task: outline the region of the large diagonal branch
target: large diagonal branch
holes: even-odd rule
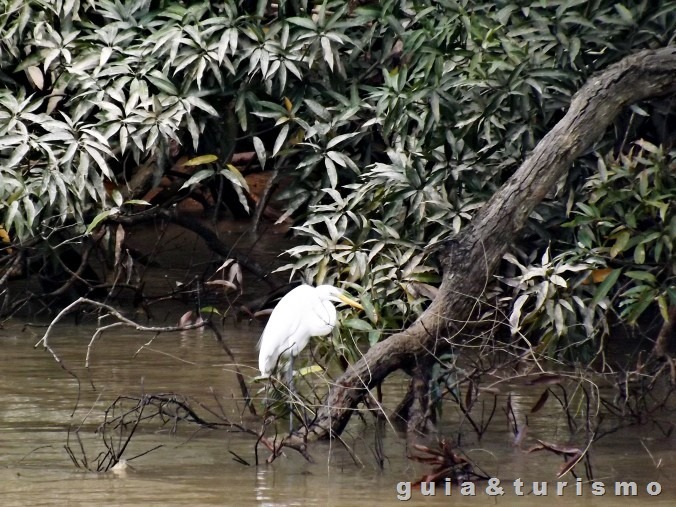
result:
[[[438,353],[449,347],[451,337],[460,330],[458,324],[467,320],[485,286],[516,234],[524,225],[529,215],[576,159],[596,141],[624,108],[639,100],[676,93],[676,47],[642,51],[627,57],[591,78],[575,95],[566,114],[540,142],[516,172],[491,198],[459,234],[445,243],[442,260],[443,277],[439,292],[426,311],[407,329],[375,345],[340,377],[330,391],[325,405],[312,425],[289,437],[290,441],[312,440],[340,433],[358,405],[373,387],[379,384],[393,371],[412,366],[423,354]]]

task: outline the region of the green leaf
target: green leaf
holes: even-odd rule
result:
[[[95,217],[87,228],[85,234],[90,234],[92,230],[96,228],[100,223],[110,216],[115,215],[119,213],[119,208],[115,207],[104,211],[100,213]]]
[[[272,157],[276,156],[282,147],[287,137],[289,129],[289,125],[285,124],[280,131],[275,141],[272,153]]]
[[[521,318],[521,314],[522,308],[526,301],[528,300],[529,296],[528,294],[521,294],[514,303],[512,311],[509,318],[509,322],[512,335],[516,334],[520,328],[519,323]]]
[[[332,48],[330,41],[328,37],[322,36],[320,40],[325,62],[326,62],[331,70],[333,70],[334,62],[334,56]]]
[[[335,165],[329,156],[324,159],[325,165],[329,179],[330,184],[332,189],[336,189],[338,182],[338,177]]]
[[[636,144],[646,151],[653,154],[657,154],[661,152],[660,148],[644,139],[640,139],[634,142]]]
[[[617,281],[622,271],[621,267],[620,269],[614,269],[604,280],[599,286],[596,291],[592,299],[591,303],[593,306],[598,304],[602,300],[606,297],[609,292],[613,287]]]
[[[308,99],[303,100],[310,110],[322,120],[327,122],[331,120],[331,113],[323,106],[314,100]]]
[[[581,45],[581,40],[577,37],[572,37],[570,40],[569,53],[569,57],[571,64],[573,64],[579,53]]]
[[[440,108],[439,99],[439,93],[433,92],[430,97],[430,105],[432,114],[435,122],[439,123],[441,120]]]
[[[350,318],[342,321],[343,326],[347,328],[353,329],[358,331],[362,331],[369,332],[375,329],[367,321],[357,318]]]
[[[23,202],[25,213],[26,224],[28,228],[32,228],[33,226],[36,215],[36,211],[35,206],[29,196],[23,197]]]
[[[631,11],[627,7],[617,2],[614,6],[616,10],[620,16],[626,23],[633,24],[634,22],[634,17]]]
[[[177,95],[179,92],[175,85],[166,77],[163,73],[156,69],[154,69],[145,75],[145,79],[146,79],[155,86],[161,91],[170,95]]]
[[[509,4],[501,9],[495,14],[496,19],[503,25],[508,25],[511,13],[518,8],[513,4]]]
[[[182,185],[180,190],[187,188],[194,184],[199,183],[204,180],[214,176],[216,172],[212,169],[205,169],[199,171],[192,176]]]
[[[636,247],[634,251],[634,262],[637,264],[644,264],[645,260],[645,248],[644,243],[639,243]]]
[[[317,31],[317,26],[309,18],[305,17],[289,17],[286,21],[290,23],[313,31]]]
[[[633,279],[649,282],[655,282],[656,280],[655,276],[651,273],[647,271],[629,271],[625,273],[625,277],[626,276]]]
[[[219,171],[220,174],[233,183],[233,187],[238,197],[240,203],[247,213],[250,211],[247,197],[244,193],[244,189],[248,191],[248,186],[246,181],[238,170],[228,163],[227,167]]]
[[[258,158],[262,170],[264,168],[267,159],[267,155],[264,144],[260,138],[254,135],[253,142],[254,148]]]
[[[372,301],[371,297],[366,293],[362,293],[359,297],[359,301],[362,305],[366,316],[374,325],[378,323],[378,315]]]
[[[651,290],[645,290],[641,295],[638,301],[628,306],[623,314],[624,317],[628,320],[631,325],[635,325],[636,321],[645,310],[651,305],[655,298],[655,293]]]
[[[327,144],[327,149],[331,149],[340,143],[355,136],[360,135],[360,133],[358,132],[353,132],[355,133],[351,133],[339,135],[330,140]]]
[[[591,217],[598,218],[599,216],[599,212],[596,208],[580,202],[581,203],[577,203],[577,207],[581,209],[584,213],[586,216]]]
[[[610,257],[612,258],[616,257],[619,253],[623,252],[627,245],[629,241],[631,236],[628,231],[622,231],[617,237],[615,244],[611,247],[610,252]]]

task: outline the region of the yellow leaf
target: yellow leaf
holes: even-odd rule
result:
[[[314,373],[320,373],[324,371],[322,367],[318,365],[314,365],[302,368],[297,371],[298,375],[303,376]]]
[[[215,313],[215,314],[220,316],[221,314],[218,310],[218,309],[212,306],[208,306],[200,308],[200,314],[207,315],[205,314]]]
[[[668,305],[666,299],[663,295],[659,295],[657,298],[658,304],[660,311],[661,314],[665,322],[669,322],[669,318]]]
[[[246,180],[241,173],[234,165],[230,164],[226,164],[226,166],[236,177],[240,182],[241,183],[243,188],[244,188],[248,191],[249,189],[248,184]]]
[[[186,166],[197,166],[207,164],[214,162],[218,160],[218,156],[211,154],[203,155],[191,159],[187,161],[182,165]]]
[[[284,97],[284,105],[288,112],[291,112],[293,105],[291,101],[286,97]]]
[[[591,277],[594,283],[600,283],[604,281],[613,270],[614,269],[608,268],[604,268],[600,269],[592,270]]]
[[[9,234],[7,232],[3,226],[0,226],[0,241],[1,239],[3,243],[10,243],[11,241]]]

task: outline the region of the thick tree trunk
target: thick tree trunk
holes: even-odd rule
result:
[[[454,338],[467,331],[466,322],[476,308],[479,298],[516,233],[523,227],[529,215],[567,170],[573,161],[593,144],[626,106],[640,100],[676,92],[676,47],[640,52],[625,58],[599,74],[592,76],[574,97],[566,115],[542,140],[511,178],[496,192],[465,229],[446,242],[442,254],[443,278],[438,295],[421,317],[408,328],[375,345],[340,377],[331,389],[326,402],[312,425],[289,437],[288,443],[297,445],[306,440],[329,437],[342,431],[354,410],[374,386],[378,385],[392,372],[401,368],[412,368],[428,354],[439,354],[449,347]]]

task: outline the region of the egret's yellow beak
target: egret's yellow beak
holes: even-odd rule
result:
[[[337,296],[342,302],[360,310],[364,310],[363,306],[357,302],[351,299],[344,295],[341,294]]]

